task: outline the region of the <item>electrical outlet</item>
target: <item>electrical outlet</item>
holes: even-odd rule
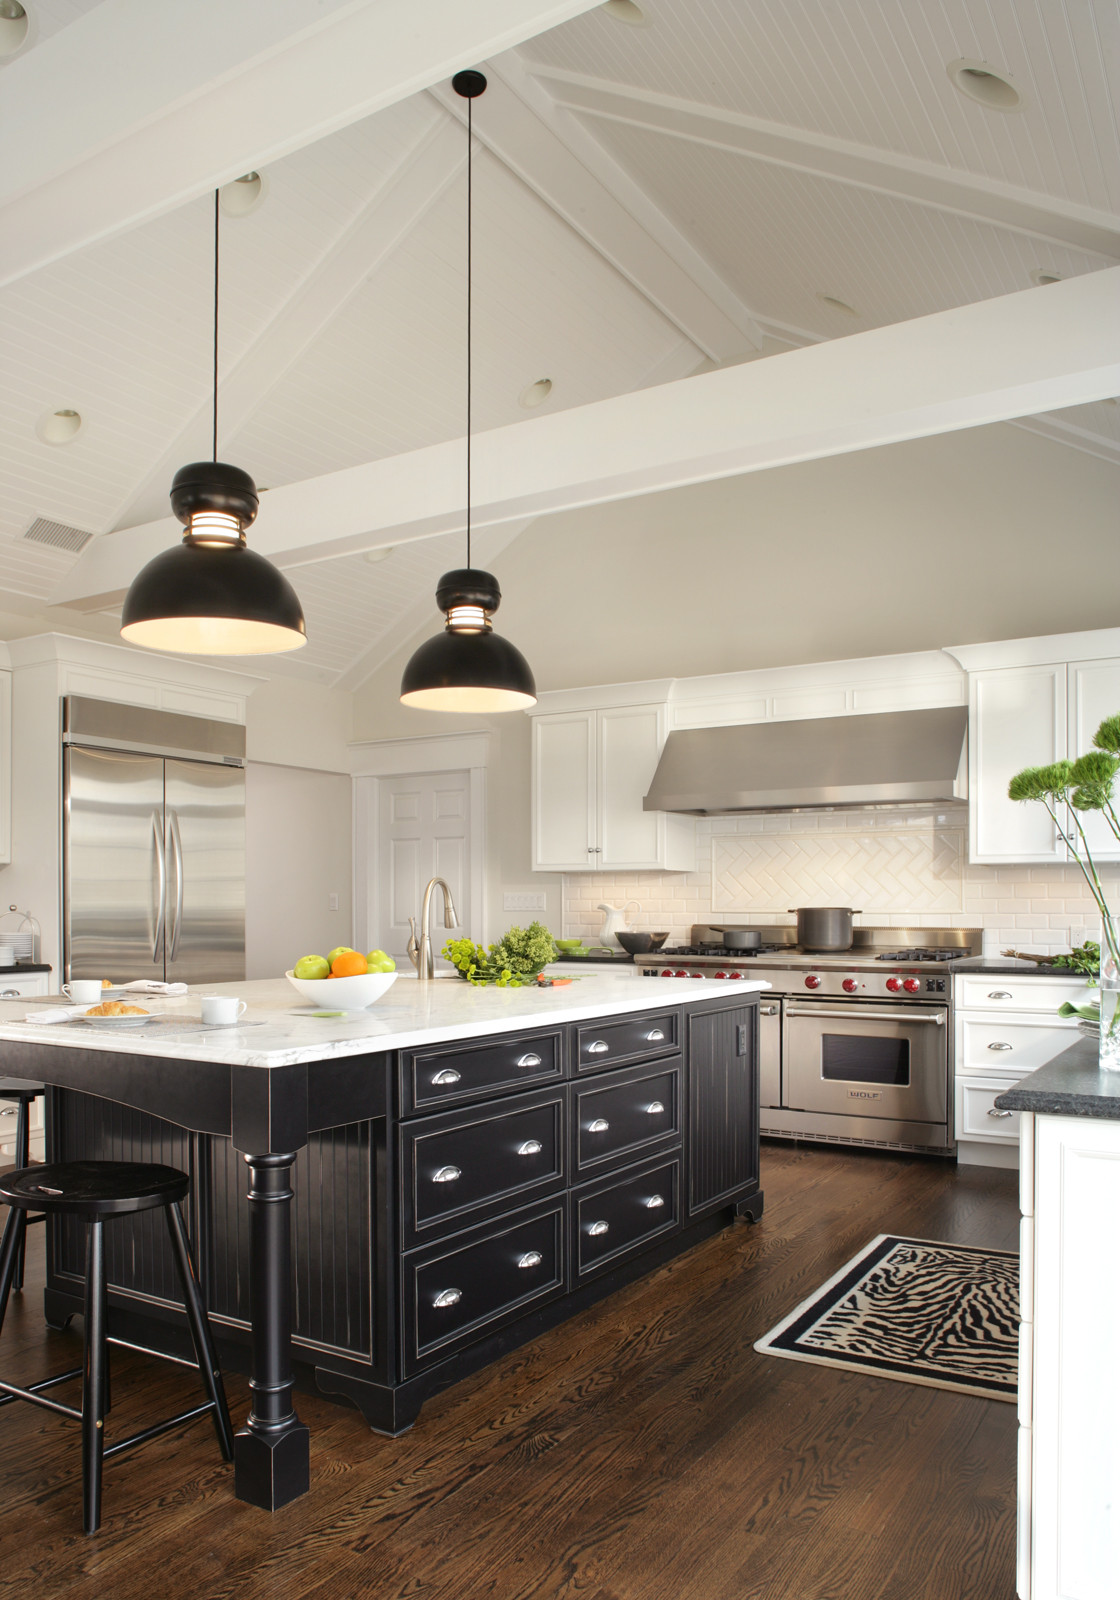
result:
[[[542,891],[507,891],[503,891],[503,911],[542,911],[546,910],[547,900],[546,893]]]
[[[338,893],[331,892],[328,898],[328,906],[330,911],[339,911],[339,897]]]

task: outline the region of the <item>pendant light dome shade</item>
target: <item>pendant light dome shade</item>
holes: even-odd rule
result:
[[[255,519],[259,497],[250,475],[226,462],[190,463],[177,472],[171,490],[172,510],[187,527],[180,545],[152,559],[133,580],[122,608],[121,635],[128,642],[150,648],[189,654],[250,654],[279,653],[302,647],[307,639],[301,604],[291,584],[271,562],[247,548],[243,531]]]
[[[464,568],[444,573],[436,590],[437,605],[448,614],[445,631],[421,645],[408,661],[402,678],[400,698],[404,704],[435,711],[486,713],[511,711],[536,703],[535,679],[525,658],[512,643],[493,632],[489,617],[500,605],[501,591],[494,576],[478,569]]]

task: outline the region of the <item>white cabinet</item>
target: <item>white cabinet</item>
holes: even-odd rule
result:
[[[1120,659],[1071,662],[1068,668],[1068,754],[1072,760],[1093,748],[1092,738],[1103,719],[1120,713]],[[1120,844],[1102,816],[1097,813],[1079,813],[1090,849],[1096,861],[1120,859]]]
[[[18,1102],[5,1100],[0,1096],[0,1165],[13,1166],[16,1160],[16,1137],[19,1107]],[[44,1097],[40,1096],[29,1105],[29,1154],[32,1161],[43,1162],[45,1141],[44,1122]]]
[[[1112,1264],[1111,1241],[1120,1204],[1120,1120],[1023,1115],[1022,1264],[1019,1394],[1019,1531],[1018,1592],[1022,1600],[1114,1600],[1120,1563],[1120,1391],[1109,1379],[1109,1362],[1101,1347],[1120,1323],[1120,1277]]]
[[[691,819],[642,809],[666,736],[666,705],[644,704],[550,713],[533,717],[532,792],[533,869],[541,871],[586,871],[656,869],[691,871],[695,861],[694,829]]]

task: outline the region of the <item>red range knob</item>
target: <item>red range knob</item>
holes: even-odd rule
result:
[[[915,993],[919,991],[921,987],[920,979],[913,977],[909,977],[904,980],[904,988],[909,993]]]
[[[685,969],[678,969],[671,975],[682,978],[690,976]]]
[[[688,975],[693,978],[702,980],[706,978],[706,974],[702,972],[696,972]]]
[[[731,979],[740,979],[743,975],[737,971],[733,971],[724,975]]]
[[[898,977],[889,977],[886,981],[886,986],[887,990],[893,993],[899,992],[902,988],[902,980]]]
[[[666,968],[661,971],[660,976],[674,976],[673,969]]]
[[[849,977],[844,979],[842,983],[843,990],[848,993],[854,993],[859,989],[858,981],[854,978]]]
[[[726,978],[728,977],[728,973],[722,970],[718,970],[713,975],[716,979]]]
[[[817,974],[810,974],[805,977],[804,982],[806,988],[814,990],[820,987],[821,979]]]

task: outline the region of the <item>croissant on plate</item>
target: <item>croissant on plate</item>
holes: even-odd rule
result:
[[[103,1017],[133,1015],[149,1015],[148,1011],[144,1008],[118,1001],[106,1001],[88,1009],[83,1015],[90,1017]]]

